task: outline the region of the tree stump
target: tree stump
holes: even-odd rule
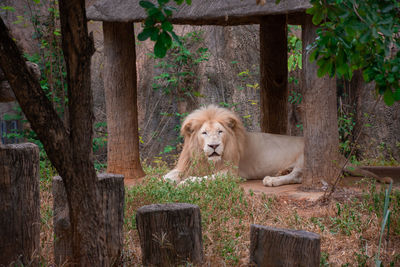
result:
[[[139,234],[142,253],[143,265],[148,266],[175,266],[179,264],[184,264],[188,262],[199,264],[203,262],[203,253],[200,210],[198,206],[184,203],[172,203],[170,204],[156,204],[144,206],[137,210],[136,221]]]
[[[293,266],[318,267],[320,262],[320,239],[319,235],[314,233],[303,231],[276,228],[252,224],[250,231],[250,266]]]
[[[106,238],[106,242],[108,262],[113,266],[118,266],[120,262],[123,245],[124,202],[124,189],[123,176],[114,174],[104,173],[98,175],[99,191],[102,201],[102,206]],[[69,211],[67,202],[67,198],[62,178],[58,176],[53,178],[54,218],[54,229],[55,237],[54,252],[56,265],[59,266],[66,263],[72,263],[73,257],[71,246],[71,227],[69,217]]]
[[[7,266],[11,265],[38,266],[38,260],[40,244],[40,207],[39,184],[39,151],[36,145],[28,143],[0,146],[0,264]]]

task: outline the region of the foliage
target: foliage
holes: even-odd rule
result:
[[[139,2],[140,6],[146,10],[147,16],[144,22],[144,28],[142,32],[138,34],[138,39],[141,41],[147,40],[149,38],[153,41],[155,41],[154,49],[154,53],[156,57],[163,58],[166,54],[167,50],[171,48],[173,43],[172,38],[178,43],[180,43],[178,36],[174,32],[172,23],[167,19],[172,15],[172,11],[177,9],[167,5],[170,0],[158,0],[156,5],[149,1],[143,0]],[[185,0],[173,0],[180,6]],[[192,0],[186,0],[186,3],[190,5]]]
[[[400,101],[400,15],[400,2],[396,0],[377,1],[373,0],[360,1],[348,0],[329,0],[325,1],[311,0],[313,7],[306,11],[311,14],[313,23],[320,27],[317,31],[317,38],[313,44],[306,49],[311,50],[310,60],[315,61],[319,67],[318,76],[328,75],[351,79],[354,71],[360,69],[366,82],[374,81],[378,92],[384,96],[384,100],[387,105],[391,105],[396,101]]]
[[[355,124],[354,118],[354,114],[350,113],[346,114],[342,109],[339,109],[338,114],[338,123],[339,139],[339,143],[340,151],[344,156],[348,157],[350,154],[352,147],[352,140],[353,130],[356,123]]]
[[[205,61],[208,61],[210,55],[208,51],[208,48],[201,46],[197,48],[193,48],[203,41],[203,31],[194,31],[186,34],[182,37],[177,37],[180,42],[174,41],[172,43],[169,56],[159,61],[155,66],[163,71],[158,75],[154,77],[155,82],[152,86],[155,91],[161,89],[166,94],[171,94],[178,97],[178,101],[182,101],[186,97],[201,97],[201,94],[195,90],[194,86],[197,79],[194,70],[196,66]]]

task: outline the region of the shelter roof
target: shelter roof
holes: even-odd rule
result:
[[[256,0],[193,0],[191,5],[184,4],[180,6],[176,6],[172,0],[170,5],[177,8],[170,21],[175,24],[206,25],[234,25],[259,23],[263,16],[270,15],[286,14],[291,17],[299,13],[303,13],[307,8],[311,7],[309,0],[281,0],[279,4],[275,4],[275,0],[266,0],[266,4],[262,6],[256,4]],[[89,20],[112,22],[142,22],[146,17],[145,10],[139,6],[139,0],[99,0],[87,9],[87,16]]]

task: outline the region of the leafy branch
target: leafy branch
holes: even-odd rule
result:
[[[317,40],[307,48],[311,52],[310,60],[315,61],[319,67],[318,76],[330,75],[351,80],[354,70],[361,70],[366,82],[375,82],[378,93],[382,95],[386,104],[390,106],[396,101],[400,101],[400,2],[393,0],[378,1],[374,0],[359,1],[351,0],[329,0],[323,1],[311,0],[313,7],[307,10],[307,13],[312,15],[312,22],[319,27],[317,31]]]
[[[180,40],[173,30],[173,26],[169,19],[172,15],[173,11],[176,11],[176,8],[167,5],[170,0],[158,0],[156,4],[145,0],[139,2],[140,6],[146,10],[147,16],[144,22],[144,27],[143,32],[139,33],[138,38],[140,41],[144,41],[149,38],[153,41],[155,41],[154,49],[154,53],[156,57],[161,58],[165,57],[167,50],[171,48],[172,44],[172,38],[180,44]],[[185,1],[189,6],[192,0],[174,0],[177,5],[181,5]]]

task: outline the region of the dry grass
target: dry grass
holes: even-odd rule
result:
[[[239,185],[239,181],[232,177],[178,188],[162,182],[160,177],[166,170],[165,166],[161,165],[157,168],[147,168],[148,175],[143,184],[127,189],[126,196],[124,262],[125,266],[141,266],[141,254],[138,235],[135,224],[135,210],[141,206],[152,203],[183,202],[193,203],[200,206],[202,217],[203,243],[206,259],[204,266],[247,266],[249,261],[249,233],[250,224],[257,224],[310,231],[320,234],[322,255],[321,260],[321,266],[374,266],[374,258],[378,247],[381,217],[383,206],[383,192],[372,184],[363,185],[366,189],[364,193],[348,191],[327,205],[303,200],[296,200],[284,197],[267,196],[263,194],[246,193]],[[41,186],[41,210],[42,214],[41,241],[41,257],[44,266],[53,265],[53,237],[51,185],[48,179],[42,179]],[[381,252],[381,259],[385,266],[400,266],[400,190],[392,191],[391,207],[392,213],[389,236],[385,234],[385,240]]]

